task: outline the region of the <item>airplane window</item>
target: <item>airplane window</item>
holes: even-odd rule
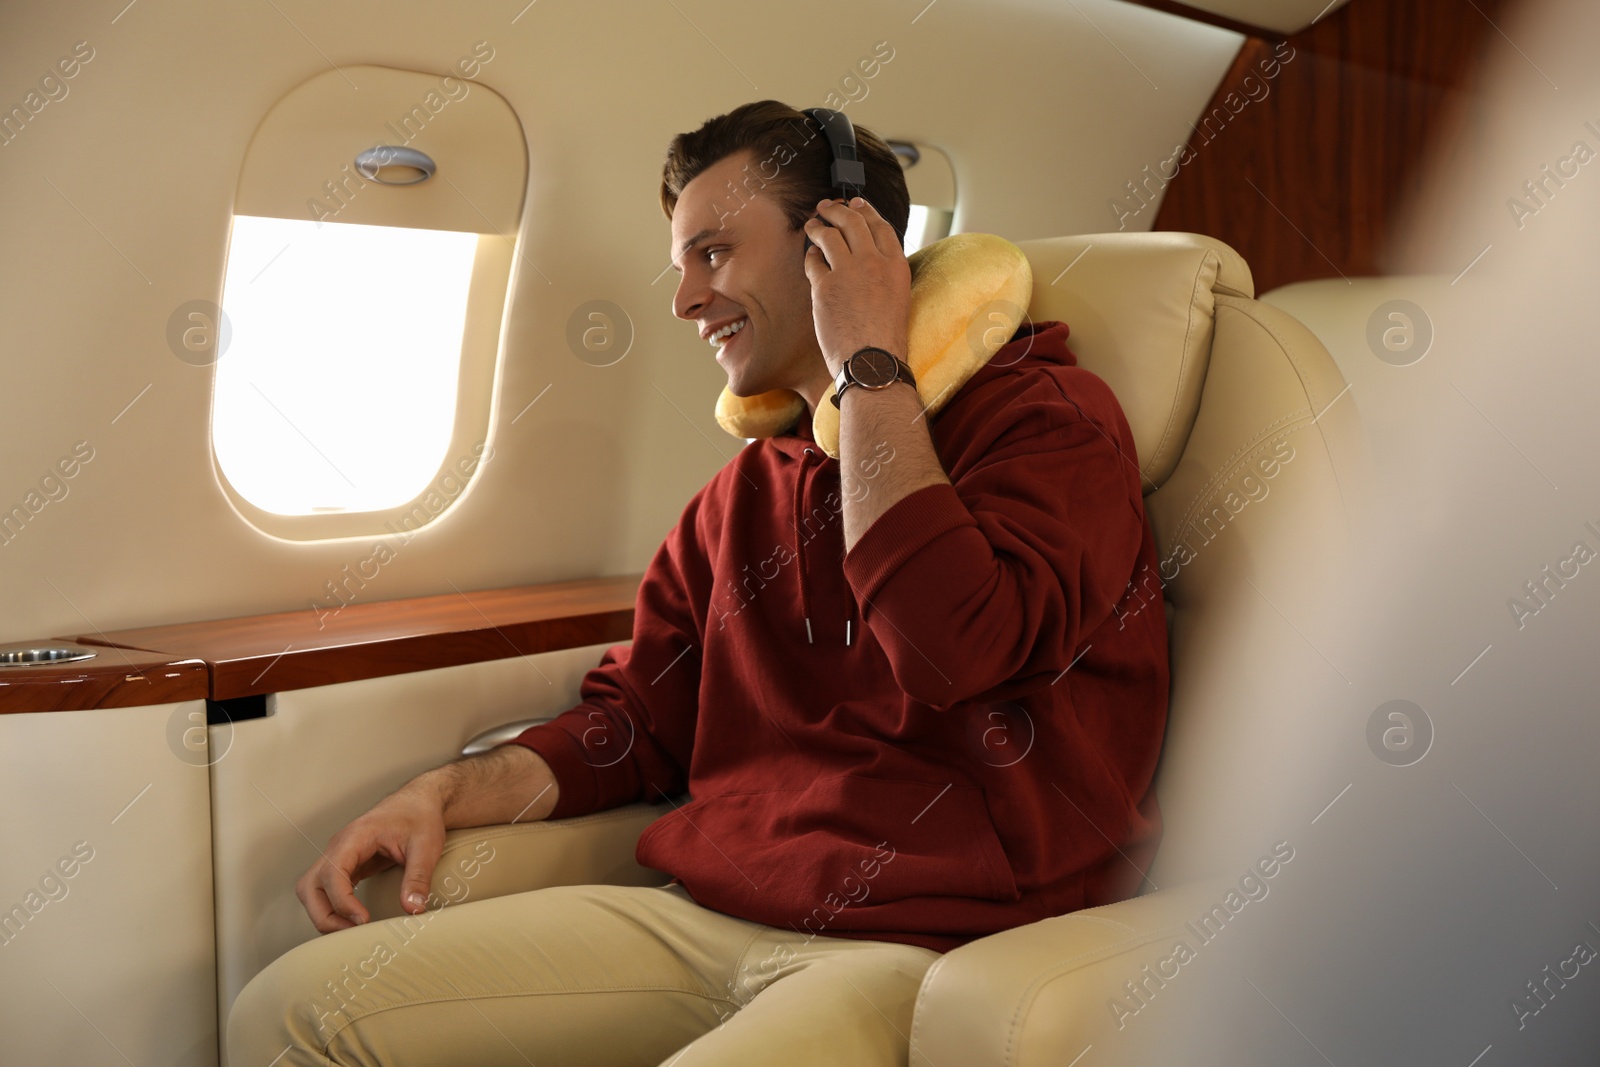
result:
[[[211,447],[217,488],[240,519],[268,536],[306,542],[359,538],[410,539],[463,502],[493,454],[496,391],[510,294],[518,269],[533,265],[518,253],[529,153],[520,120],[504,98],[477,79],[495,50],[482,42],[448,74],[353,64],[320,72],[291,88],[264,112],[240,164],[222,271],[213,288],[180,306],[167,326],[174,353],[211,375]]]
[[[909,256],[924,247],[949,235],[953,212],[914,203],[910,207],[905,236],[905,254]]]
[[[956,187],[954,171],[949,157],[939,148],[923,143],[891,140],[890,144],[902,165],[911,203],[904,242],[906,256],[910,254],[951,234],[956,205]]]
[[[232,333],[228,349],[216,366],[213,437],[217,461],[236,492],[258,507],[279,516],[371,511],[395,507],[418,496],[438,471],[452,441],[468,296],[479,237],[475,233],[245,216],[236,216],[224,280],[223,310]]]

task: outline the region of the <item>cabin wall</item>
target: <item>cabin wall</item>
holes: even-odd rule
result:
[[[31,500],[42,506],[0,544],[8,635],[65,634],[337,604],[327,586],[373,555],[374,539],[295,543],[263,535],[232,510],[215,474],[209,434],[212,370],[176,359],[165,337],[170,315],[188,300],[218,299],[239,165],[261,116],[291,88],[332,66],[367,63],[443,73],[481,41],[494,50],[477,79],[509,100],[523,124],[531,171],[492,419],[493,456],[451,511],[408,541],[388,540],[394,555],[356,594],[361,601],[641,571],[690,498],[740,447],[711,416],[724,376],[693,327],[672,317],[667,224],[656,201],[661,157],[670,136],[751,99],[774,97],[802,107],[826,103],[858,61],[885,40],[895,53],[846,113],[884,135],[936,144],[954,160],[960,201],[954,226],[1018,239],[1106,230],[1106,197],[1185,131],[1233,59],[1241,36],[1114,0],[921,5],[830,2],[762,6],[760,19],[730,0],[669,4],[348,4],[217,5],[178,0],[97,10],[14,4],[0,20],[0,107],[16,105],[77,46],[84,57],[61,95],[0,148],[0,330],[5,334],[6,383],[0,398],[0,511]],[[604,369],[577,360],[564,341],[568,316],[593,298],[623,306],[637,334],[628,357]],[[73,477],[40,483],[76,452]],[[785,11],[796,31],[772,32]]]

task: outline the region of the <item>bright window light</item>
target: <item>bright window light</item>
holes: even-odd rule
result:
[[[474,233],[235,216],[226,270],[222,305],[232,336],[216,367],[212,433],[217,460],[234,490],[264,511],[285,515],[372,511],[395,507],[421,495],[440,467],[452,440],[467,302],[478,238]]]
[[[926,243],[925,234],[929,213],[927,208],[921,205],[911,204],[906,228],[905,243],[905,254],[909,256],[921,248]]]
[[[906,228],[905,253],[908,257],[924,247],[949,235],[949,230],[953,213],[948,211],[934,211],[923,205],[911,204]]]

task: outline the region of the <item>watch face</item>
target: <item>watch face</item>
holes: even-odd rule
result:
[[[856,353],[850,360],[850,373],[861,386],[870,389],[885,388],[896,380],[898,368],[896,358],[891,354],[881,349],[869,348]]]

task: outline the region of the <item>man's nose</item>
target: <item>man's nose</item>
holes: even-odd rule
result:
[[[704,308],[708,294],[702,281],[694,276],[687,267],[681,277],[673,301],[674,314],[681,319],[694,320]]]

